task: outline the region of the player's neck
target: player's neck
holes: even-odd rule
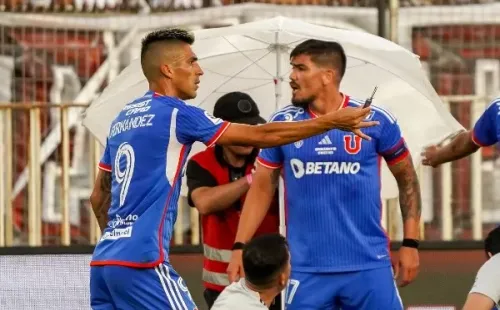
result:
[[[275,298],[279,293],[275,288],[263,289],[259,289],[247,281],[245,281],[245,285],[251,290],[259,294],[260,300],[268,307],[270,307]]]
[[[324,96],[318,96],[314,102],[310,106],[310,108],[314,114],[319,115],[324,115],[341,109],[344,103],[345,96],[337,91],[333,94],[328,94]]]
[[[223,147],[223,155],[224,159],[227,163],[233,167],[239,168],[244,166],[246,161],[246,157],[237,155],[227,149],[228,148]]]
[[[273,289],[270,289],[259,293],[261,301],[268,307],[272,306],[271,305],[278,293]]]
[[[162,81],[151,81],[149,84],[149,89],[154,92],[160,95],[172,97],[179,98],[179,95],[177,91],[173,88],[171,84],[164,80],[160,80]]]

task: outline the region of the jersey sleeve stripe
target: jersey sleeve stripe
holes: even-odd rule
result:
[[[397,163],[404,159],[410,154],[408,149],[406,146],[404,138],[401,138],[398,143],[396,143],[393,147],[386,151],[381,153],[388,165],[392,165]]]
[[[266,160],[260,157],[258,157],[257,160],[258,163],[267,168],[273,169],[277,169],[282,167],[283,166],[279,163],[274,163]]]
[[[395,145],[386,151],[382,152],[381,155],[385,156],[390,155],[395,152],[399,150],[399,149],[403,147],[404,143],[405,143],[404,138],[401,138]]]
[[[214,145],[227,129],[229,127],[230,123],[228,122],[223,122],[223,123],[216,133],[214,135],[206,144],[207,147],[210,147]]]
[[[388,165],[393,165],[398,163],[405,159],[410,153],[407,149],[406,150],[396,157],[386,161]]]
[[[98,167],[99,169],[107,172],[111,172],[112,170],[111,165],[108,165],[104,163],[100,162],[98,165]]]
[[[484,147],[489,146],[485,144],[480,141],[479,140],[474,130],[472,130],[472,133],[471,138],[474,144],[475,144],[480,147]]]

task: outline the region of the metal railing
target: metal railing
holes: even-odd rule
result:
[[[88,201],[97,172],[97,167],[102,151],[102,147],[81,124],[74,128],[68,128],[69,110],[86,108],[87,104],[10,103],[0,105],[0,246],[14,246],[19,245],[40,246],[48,243],[47,238],[57,239],[56,244],[62,245],[81,244],[95,244],[100,237],[100,231]],[[421,228],[423,238],[427,232],[424,228],[424,222],[440,221],[440,240],[456,240],[454,231],[460,225],[453,220],[457,217],[453,209],[454,198],[452,194],[454,183],[451,164],[445,164],[440,169],[440,178],[428,177],[432,169],[422,167],[418,169],[424,201],[424,212],[434,213],[430,218],[425,216]],[[483,210],[482,157],[480,151],[471,157],[470,175],[471,181],[469,206],[472,214],[466,221],[466,225],[472,227],[472,239],[477,240],[482,239],[483,225]],[[199,214],[196,209],[188,206],[186,197],[181,197],[179,203],[179,211],[173,239],[173,245],[193,244],[197,246],[200,242]],[[55,165],[51,169],[48,162],[40,163],[40,155],[43,150],[44,118],[42,114],[49,112],[61,125],[59,146],[50,159]],[[399,209],[398,199],[383,200],[382,225],[386,228],[391,238],[397,240],[402,236],[402,224]],[[486,103],[485,99],[475,96],[443,96],[443,101],[449,105],[471,102],[471,125],[475,122],[484,109]],[[14,184],[21,174],[15,170],[15,163],[24,153],[27,157],[28,175],[27,186],[18,195],[13,194]],[[24,130],[30,129],[24,142],[15,140],[15,124],[21,115],[29,120]],[[442,185],[439,194],[429,192],[437,181]],[[57,226],[55,232],[46,228],[48,224]],[[14,142],[20,143],[25,147],[14,147]],[[20,203],[17,199],[19,195],[25,198]],[[433,211],[438,207],[440,215]],[[79,207],[83,201],[84,208]],[[86,217],[87,221],[81,220]]]
[[[27,212],[26,221],[20,225],[26,226],[27,244],[31,246],[42,246],[42,218],[43,208],[49,207],[42,203],[42,167],[44,163],[40,163],[41,140],[41,110],[48,110],[57,109],[60,121],[61,151],[58,166],[60,178],[60,194],[57,198],[61,216],[60,223],[60,245],[71,245],[70,217],[69,200],[71,187],[70,180],[70,129],[68,125],[68,111],[72,108],[84,108],[89,105],[75,103],[61,104],[39,103],[16,103],[14,104],[0,104],[0,139],[3,149],[0,167],[0,192],[1,196],[0,203],[0,215],[4,214],[4,220],[0,220],[0,246],[10,246],[15,245],[14,236],[15,227],[14,218],[14,207],[13,183],[14,179],[13,164],[20,152],[13,148],[14,137],[13,132],[13,114],[17,111],[27,112],[29,119],[29,138],[25,145],[25,150],[28,154],[28,182],[27,189],[28,203],[22,206]],[[96,174],[97,165],[100,154],[100,145],[95,139],[90,138],[87,148],[91,156],[88,161],[90,165],[87,170],[89,185],[93,184]],[[100,233],[96,222],[92,216],[89,225],[89,243],[95,243],[98,239]]]

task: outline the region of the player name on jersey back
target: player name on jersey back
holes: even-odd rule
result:
[[[99,166],[102,170],[110,172],[112,177],[111,198],[111,206],[108,213],[109,221],[96,247],[91,265],[120,265],[132,267],[145,268],[156,266],[168,260],[169,243],[177,216],[177,208],[182,178],[187,157],[193,143],[199,141],[209,145],[218,139],[228,124],[210,115],[204,110],[188,105],[176,98],[158,95],[148,92],[142,97],[135,100],[124,107],[111,125],[105,150]]]

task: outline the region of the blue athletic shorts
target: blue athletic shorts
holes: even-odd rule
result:
[[[91,267],[90,282],[90,288],[91,308],[94,310],[118,310],[160,309],[183,310],[198,310],[183,280],[174,270],[169,264],[165,263],[154,268],[148,269],[142,269],[117,266],[107,266]]]
[[[330,310],[334,309],[351,310],[403,310],[403,305],[393,278],[392,267],[385,267],[374,269],[354,272],[332,273],[312,273],[294,272],[292,267],[292,272],[286,295],[286,310]]]

